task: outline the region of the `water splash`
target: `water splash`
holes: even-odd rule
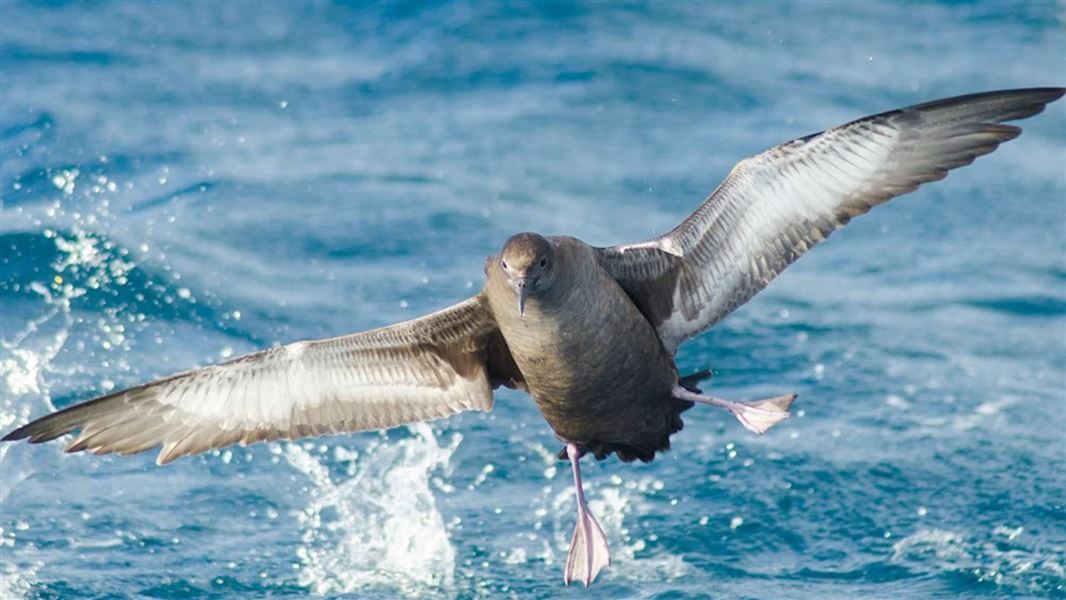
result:
[[[0,404],[0,430],[25,423],[31,414],[38,414],[54,410],[48,385],[45,378],[48,373],[68,374],[54,364],[54,360],[66,343],[75,326],[71,305],[73,300],[84,295],[92,288],[123,286],[133,264],[117,255],[112,243],[78,229],[67,237],[49,229],[44,235],[53,241],[57,250],[57,256],[50,266],[50,281],[25,281],[25,287],[42,298],[43,310],[40,316],[30,320],[20,331],[10,338],[0,339],[0,379],[3,383],[3,392]],[[116,311],[104,311],[109,316],[95,320],[101,345],[108,350],[121,347],[127,350],[125,328]],[[12,446],[4,445],[0,447],[0,467],[4,467],[5,479],[11,476],[11,467],[5,460]],[[9,479],[0,493],[0,502],[12,487]]]
[[[455,434],[447,444],[439,443],[428,424],[409,425],[413,437],[398,441],[373,443],[362,455],[335,450],[335,459],[348,462],[347,471],[339,480],[331,475],[329,455],[308,451],[313,445],[287,444],[282,452],[289,464],[308,478],[310,502],[297,516],[302,532],[302,544],[297,553],[301,564],[299,583],[318,594],[349,593],[366,588],[383,587],[395,589],[406,595],[424,595],[436,590],[454,589],[455,552],[430,487],[431,476],[440,469],[446,470],[462,436]]]
[[[56,365],[56,358],[67,343],[75,326],[70,303],[91,289],[125,283],[125,274],[132,268],[132,264],[101,249],[112,250],[111,244],[79,229],[67,238],[47,229],[44,235],[54,241],[58,253],[49,273],[51,281],[24,281],[25,287],[40,297],[43,309],[40,315],[30,320],[14,335],[0,340],[0,380],[3,392],[0,396],[0,431],[8,431],[27,422],[31,416],[55,411],[49,378],[69,375],[66,371]],[[19,534],[30,526],[20,521],[12,522],[3,514],[0,521],[0,598],[24,597],[36,582],[36,573],[45,563],[38,558],[39,550],[31,543],[21,541]],[[58,468],[60,454],[57,446],[50,451],[29,448],[23,444],[0,444],[0,515],[9,494],[36,472]],[[96,323],[108,348],[123,345],[123,327],[112,313],[109,318],[99,319]]]
[[[48,309],[43,315],[28,322],[25,327],[10,339],[0,340],[0,381],[3,387],[0,402],[0,431],[6,431],[27,421],[30,415],[53,410],[45,374],[53,360],[67,340],[72,322],[69,307],[69,298],[52,296],[47,288],[36,283],[30,288],[42,296]],[[28,526],[20,522],[11,524],[3,517],[0,532],[0,598],[23,598],[36,582],[36,573],[44,564],[37,556],[37,549],[31,544],[21,543],[17,535]],[[22,482],[39,470],[53,467],[58,458],[55,452],[46,452],[32,458],[23,445],[0,444],[0,514],[7,496]]]

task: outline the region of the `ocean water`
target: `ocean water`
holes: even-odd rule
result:
[[[445,306],[477,292],[483,259],[515,231],[573,234],[599,245],[635,241],[666,231],[688,214],[741,157],[855,117],[941,97],[989,89],[1066,84],[1066,4],[1057,3],[356,3],[5,3],[0,4],[0,339],[1,429],[113,389],[280,343],[373,328]],[[797,391],[796,417],[761,438],[748,433],[721,410],[693,408],[669,452],[650,465],[584,461],[588,495],[608,534],[615,560],[589,591],[562,586],[562,566],[575,517],[568,466],[554,457],[559,444],[526,395],[501,390],[494,410],[391,431],[222,450],[157,469],[150,454],[127,458],[64,455],[59,444],[0,446],[0,596],[6,598],[501,597],[726,598],[1066,597],[1066,103],[1059,101],[992,156],[861,218],[794,265],[757,298],[679,353],[681,369],[714,368],[713,393],[740,400]]]

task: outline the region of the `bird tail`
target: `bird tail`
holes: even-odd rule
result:
[[[682,376],[679,380],[679,385],[680,385],[689,391],[695,393],[703,393],[698,387],[699,382],[712,378],[712,373],[711,369],[707,368],[685,376]]]

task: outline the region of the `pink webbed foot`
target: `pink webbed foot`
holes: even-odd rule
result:
[[[577,520],[564,570],[564,582],[567,586],[573,580],[581,581],[586,587],[590,585],[602,569],[610,564],[610,556],[606,536],[598,522],[588,509],[583,491],[579,466],[580,452],[576,444],[567,442],[566,451],[572,465],[577,496]]]
[[[790,408],[797,395],[791,394],[765,399],[747,402],[737,402],[691,392],[677,384],[673,389],[673,395],[677,398],[721,407],[730,411],[745,428],[758,434],[763,434],[773,426],[790,417]]]

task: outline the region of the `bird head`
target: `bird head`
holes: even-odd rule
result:
[[[511,237],[506,241],[500,254],[499,267],[516,293],[519,313],[523,317],[527,298],[542,294],[550,285],[554,279],[555,255],[555,247],[548,239],[536,233],[520,233]]]

